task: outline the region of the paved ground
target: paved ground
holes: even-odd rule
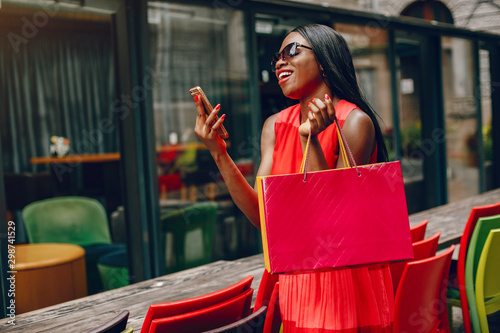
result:
[[[453,321],[451,329],[452,333],[462,333],[464,332],[463,323],[462,313],[460,308],[454,307],[453,310]],[[500,312],[496,313],[488,316],[489,330],[492,333],[496,333],[500,332]]]

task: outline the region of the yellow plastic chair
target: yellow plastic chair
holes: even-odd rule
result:
[[[489,232],[489,234],[485,244],[479,261],[476,280],[476,302],[481,331],[483,333],[489,333],[489,328],[487,319],[487,315],[500,311],[500,229],[494,229]]]
[[[500,228],[500,215],[495,215],[493,216],[479,218],[471,237],[465,265],[465,285],[469,307],[470,320],[474,332],[481,332],[481,330],[476,302],[475,284],[479,260],[489,233],[492,229]]]

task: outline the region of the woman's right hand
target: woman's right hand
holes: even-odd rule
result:
[[[208,148],[212,155],[217,154],[222,154],[226,152],[226,144],[224,140],[217,134],[217,129],[224,123],[225,114],[220,117],[216,121],[216,116],[220,110],[220,103],[215,107],[210,114],[211,115],[206,115],[201,99],[197,94],[195,100],[196,105],[196,109],[197,115],[195,127],[195,132],[200,139]]]

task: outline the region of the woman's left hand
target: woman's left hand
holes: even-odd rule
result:
[[[309,108],[308,117],[307,121],[302,124],[299,128],[299,134],[302,136],[308,136],[310,130],[312,135],[316,135],[320,133],[333,123],[335,116],[335,109],[332,101],[326,93],[324,102],[320,98],[315,98],[308,104]]]

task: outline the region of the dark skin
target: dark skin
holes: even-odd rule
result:
[[[308,165],[308,171],[324,170],[328,169],[327,163],[319,142],[317,135],[334,123],[334,107],[339,101],[338,97],[332,95],[330,90],[323,80],[321,70],[318,66],[314,54],[310,49],[300,48],[298,54],[284,62],[281,58],[276,65],[276,73],[281,88],[285,96],[299,100],[301,111],[301,124],[299,131],[302,147],[305,147],[309,133],[311,131],[311,141]],[[195,128],[195,132],[211,153],[222,175],[234,202],[256,227],[260,229],[260,221],[256,186],[250,186],[227,153],[225,141],[217,135],[216,131],[223,123],[224,117],[214,120],[220,109],[217,105],[210,115],[206,116],[199,98],[196,103],[197,117]],[[368,115],[359,109],[355,109],[349,114],[344,123],[342,129],[353,155],[354,159],[358,165],[367,164],[375,148],[375,131],[373,123]],[[274,147],[276,139],[274,129],[277,113],[267,119],[264,124],[261,137],[261,162],[256,176],[265,176],[271,174]],[[294,41],[306,46],[310,46],[303,36],[296,32],[288,34],[282,43],[280,51],[287,45]],[[344,167],[342,159],[338,159],[337,168]],[[279,79],[280,74],[284,73],[288,74]]]

